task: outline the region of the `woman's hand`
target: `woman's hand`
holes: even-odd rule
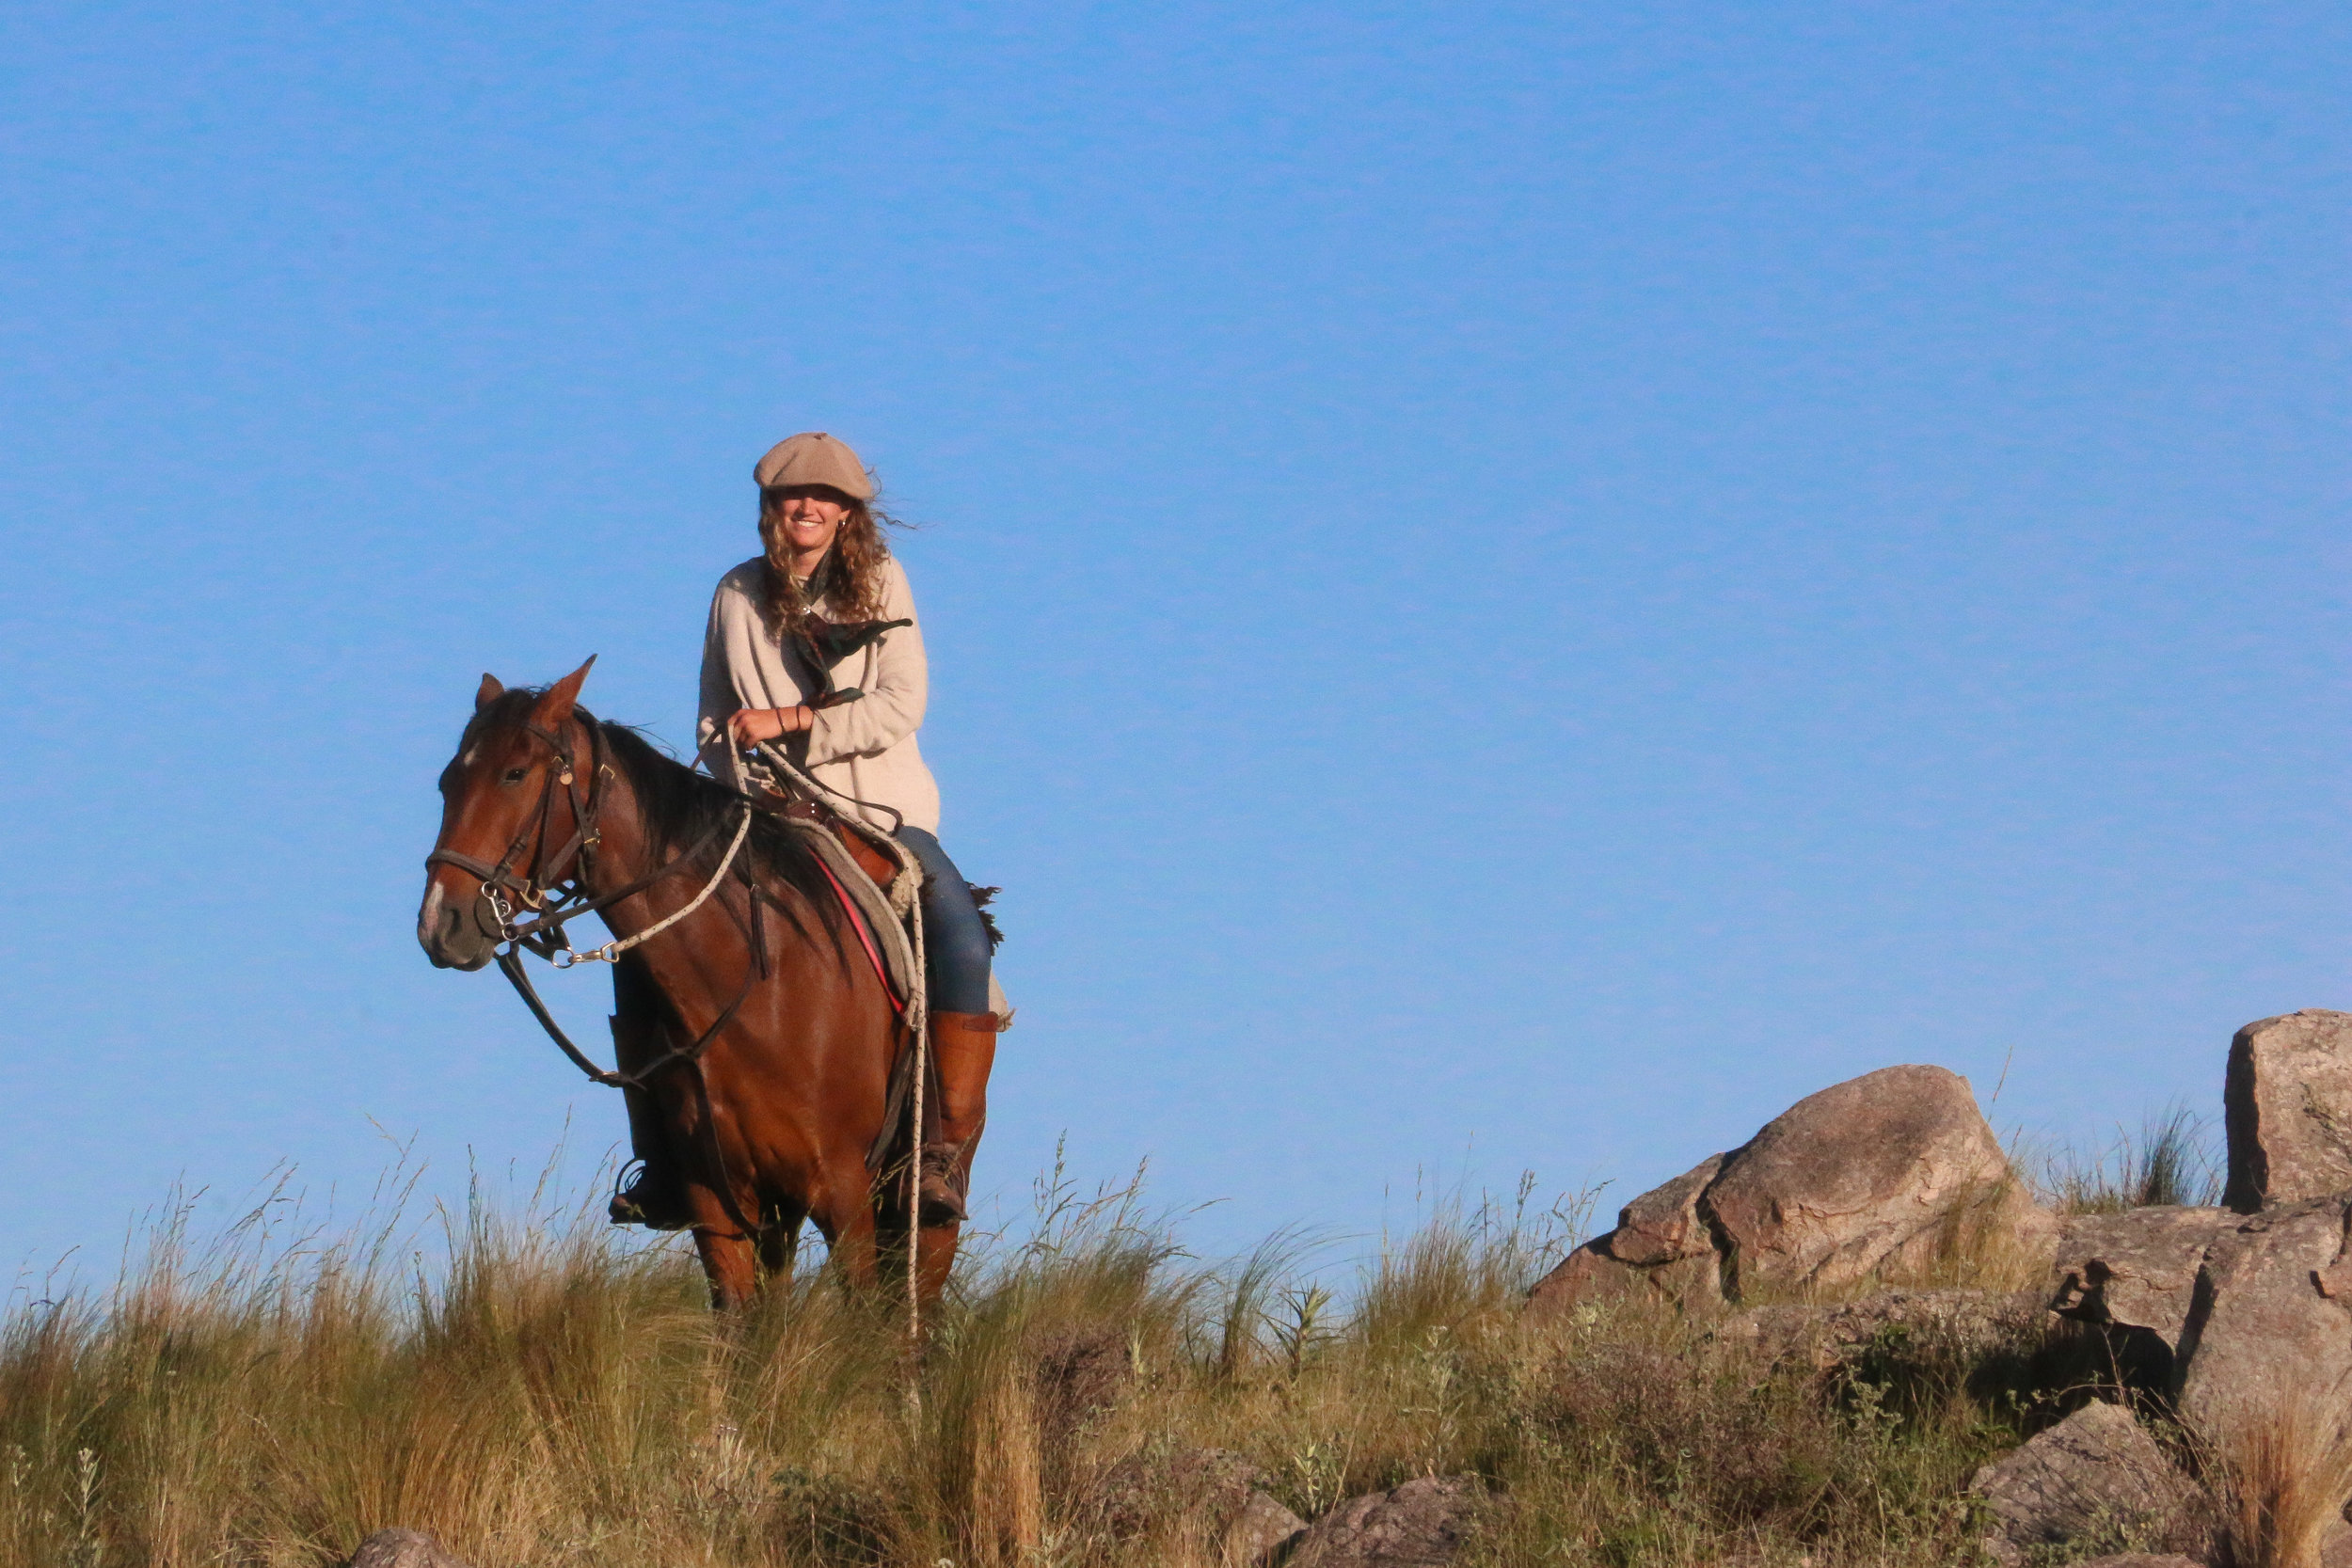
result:
[[[727,721],[728,731],[737,748],[748,751],[759,742],[809,729],[813,723],[813,711],[805,705],[784,708],[738,709]]]

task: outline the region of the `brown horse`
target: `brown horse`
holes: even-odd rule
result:
[[[886,987],[867,960],[820,863],[796,835],[732,790],[659,752],[629,728],[599,721],[576,705],[588,664],[545,690],[508,690],[485,674],[455,755],[439,779],[444,813],[419,919],[418,939],[436,966],[475,970],[492,962],[502,941],[548,923],[529,918],[564,885],[598,912],[618,942],[650,930],[711,889],[704,903],[615,959],[617,1075],[652,1092],[673,1161],[685,1179],[692,1229],[717,1307],[739,1306],[755,1291],[759,1268],[788,1269],[803,1221],[812,1219],[853,1283],[872,1284],[880,1263],[903,1264],[907,1216],[904,1180],[879,1180],[868,1163],[890,1116],[890,1072],[907,1038]],[[953,1263],[958,1226],[923,1227],[916,1259],[919,1296],[934,1298]]]

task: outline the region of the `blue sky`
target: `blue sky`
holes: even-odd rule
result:
[[[1006,886],[1003,977],[1023,1012],[1001,1063],[981,1180],[1019,1201],[1061,1138],[1086,1179],[1152,1169],[1211,1252],[1295,1220],[1368,1237],[1430,1180],[1612,1182],[1610,1204],[1729,1145],[1801,1094],[1883,1064],[1929,1060],[1969,1074],[2000,1124],[2084,1142],[2176,1099],[2215,1110],[2229,1033],[2260,1015],[2352,1002],[2344,978],[2346,228],[2352,24],[2339,7],[2095,6],[683,5],[12,8],[0,21],[0,808],[8,908],[0,1255],[113,1254],[127,1219],[184,1176],[216,1213],[280,1160],[316,1193],[361,1191],[411,1137],[438,1195],[565,1139],[583,1169],[621,1134],[610,1095],[580,1084],[494,977],[431,972],[409,934],[444,762],[481,672],[539,683],[599,654],[587,704],[684,743],[709,585],[753,548],[751,463],[791,430],[840,433],[882,470],[928,625],[946,842],[975,879]],[[602,981],[553,988],[594,1036]]]

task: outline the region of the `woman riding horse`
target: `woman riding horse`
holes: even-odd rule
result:
[[[780,742],[787,758],[875,825],[892,831],[922,865],[930,1055],[937,1070],[938,1126],[926,1130],[920,1181],[924,1224],[963,1220],[972,1141],[981,1128],[1000,1020],[991,1008],[991,940],[969,887],[939,843],[940,794],[916,745],[927,700],[927,660],[907,577],[884,541],[873,479],[849,445],[825,433],[803,433],[779,443],[755,465],[762,553],[726,572],[713,594],[702,666],[698,745],[713,776],[756,798],[776,790],[758,763],[738,764],[759,742]],[[626,1089],[633,1151],[643,1169],[611,1204],[612,1222],[669,1230],[690,1223],[677,1168],[654,1096],[643,1088]],[[655,1050],[664,1004],[633,968],[616,965],[614,1035],[625,1053]],[[864,647],[827,663],[851,626],[865,631]]]

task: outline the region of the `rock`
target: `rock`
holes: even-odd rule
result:
[[[1032,1350],[1039,1428],[1048,1447],[1069,1443],[1093,1418],[1116,1405],[1135,1380],[1135,1356],[1129,1338],[1123,1331],[1099,1329],[1057,1334],[1039,1341]]]
[[[2076,1562],[2073,1568],[2206,1568],[2198,1559],[2177,1554],[2125,1553],[2100,1557]]]
[[[1978,1471],[1969,1489],[1984,1498],[1996,1525],[1985,1546],[2000,1561],[2021,1564],[2031,1548],[2074,1544],[2132,1547],[2179,1544],[2191,1517],[2195,1488],[2125,1407],[2093,1402],[2042,1433],[2007,1457]]]
[[[1617,1227],[1606,1238],[1609,1255],[1625,1264],[1649,1267],[1714,1255],[1713,1240],[1697,1208],[1699,1198],[1719,1175],[1726,1156],[1717,1153],[1684,1174],[1632,1200],[1620,1211]]]
[[[1794,1365],[1819,1376],[1844,1368],[1875,1347],[1916,1359],[1933,1358],[1958,1365],[1971,1365],[1999,1347],[2023,1344],[2039,1333],[2046,1303],[2041,1291],[2014,1292],[1949,1289],[1930,1291],[1889,1291],[1860,1301],[1832,1306],[1800,1305],[1755,1307],[1727,1318],[1714,1332],[1715,1343],[1749,1348],[1775,1369]]]
[[[433,1536],[416,1531],[394,1528],[377,1531],[365,1539],[350,1560],[349,1568],[469,1568],[468,1564],[444,1549]]]
[[[1761,1287],[1834,1288],[1861,1280],[1882,1267],[1924,1264],[1947,1238],[1957,1211],[1975,1203],[1994,1206],[1987,1220],[2012,1222],[2032,1208],[1963,1079],[1939,1067],[1901,1066],[1884,1069],[1808,1096],[1763,1128],[1750,1143],[1727,1157],[1694,1206],[1723,1259],[1724,1295],[1735,1301]]]
[[[1239,1568],[1269,1562],[1292,1541],[1309,1528],[1306,1522],[1279,1501],[1261,1491],[1251,1491],[1242,1510],[1224,1533],[1223,1560]]]
[[[1698,1197],[1718,1172],[1725,1156],[1716,1154],[1688,1172],[1634,1199],[1620,1211],[1617,1228],[1578,1248],[1533,1289],[1528,1307],[1538,1315],[1548,1315],[1582,1303],[1618,1299],[1638,1286],[1647,1286],[1673,1300],[1719,1299],[1713,1242],[1696,1209]]]
[[[1388,1492],[1351,1498],[1306,1530],[1283,1560],[1283,1568],[1436,1568],[1453,1562],[1466,1544],[1471,1527],[1490,1502],[1479,1481],[1468,1477],[1422,1477]]]
[[[2352,1196],[2340,1195],[2266,1211],[2224,1228],[2208,1246],[2180,1342],[2178,1404],[2183,1419],[2210,1442],[2225,1446],[2248,1420],[2273,1420],[2305,1409],[2314,1399],[2338,1408],[2352,1385],[2352,1258],[2346,1255],[2346,1224],[2352,1216]]]
[[[1106,1532],[1116,1540],[1132,1540],[1180,1517],[1193,1523],[1204,1540],[1229,1539],[1251,1507],[1267,1477],[1243,1456],[1225,1449],[1203,1448],[1134,1454],[1115,1465],[1102,1478],[1095,1494],[1095,1509]]]
[[[2072,1216],[2065,1222],[2052,1268],[2058,1284],[2049,1309],[2085,1323],[2147,1330],[2157,1336],[2169,1350],[2177,1351],[2207,1246],[2234,1217],[2225,1209],[2146,1206],[2115,1213]]]
[[[1888,1068],[1809,1096],[1766,1126],[1742,1148],[1711,1158],[1625,1207],[1614,1229],[1577,1249],[1530,1292],[1530,1310],[1548,1315],[1579,1304],[1617,1299],[1645,1285],[1680,1305],[1717,1304],[1760,1288],[1833,1289],[1864,1279],[1882,1267],[1927,1264],[1945,1245],[1965,1243],[1967,1226],[1996,1226],[2042,1253],[2053,1245],[2057,1222],[2032,1203],[1976,1106],[1965,1080],[1938,1067]]]
[[[1645,1284],[1645,1273],[1615,1260],[1607,1250],[1606,1236],[1580,1245],[1532,1288],[1525,1309],[1534,1317],[1550,1318],[1582,1304],[1619,1300]]]
[[[2247,1024],[2232,1040],[2225,1083],[2225,1127],[2229,1149],[2224,1205],[2239,1212],[2255,1212],[2266,1205],[2297,1202],[2352,1189],[2352,1014],[2320,1009],[2307,1009]]]

